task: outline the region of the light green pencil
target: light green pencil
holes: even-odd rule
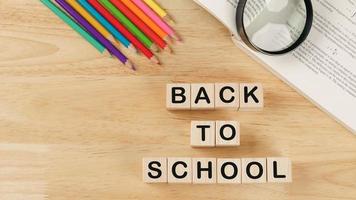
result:
[[[101,53],[107,53],[107,52],[104,46],[102,45],[88,33],[74,21],[65,13],[52,2],[49,0],[39,0],[45,5],[54,13],[67,24],[78,33],[91,44]]]
[[[139,29],[114,5],[108,0],[98,0],[101,4],[109,10],[127,29],[132,33],[148,48],[149,48],[154,51],[157,51],[158,49],[156,45]]]

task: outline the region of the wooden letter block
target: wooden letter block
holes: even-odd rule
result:
[[[238,122],[236,121],[216,121],[216,146],[220,147],[235,146],[239,146],[240,144],[240,127]]]
[[[191,108],[192,110],[207,109],[213,109],[215,108],[214,89],[214,84],[213,84],[207,83],[209,84],[191,84]]]
[[[266,183],[267,179],[267,173],[266,162],[266,158],[243,158],[242,160],[241,158],[242,166],[242,183]]]
[[[166,108],[169,110],[190,110],[190,99],[191,91],[190,84],[184,84],[179,83],[175,84],[167,84],[166,89]]]
[[[143,181],[147,183],[167,183],[167,159],[162,157],[158,157],[156,158],[143,158]]]
[[[192,169],[191,158],[187,158],[171,157],[172,158],[168,158],[168,183],[192,183]]]
[[[193,167],[193,184],[212,184],[216,183],[216,158],[194,158],[192,159]]]
[[[250,83],[252,84],[245,83],[241,83],[240,86],[240,110],[243,111],[255,111],[262,110],[264,106],[264,101],[263,88],[261,84],[257,83]]]
[[[241,184],[241,160],[239,159],[217,159],[217,183],[226,184]]]
[[[218,109],[231,109],[238,110],[240,105],[239,100],[240,97],[239,92],[239,84],[233,83],[215,83],[215,108]]]
[[[267,174],[268,178],[268,182],[279,183],[283,183],[292,182],[292,168],[291,161],[289,158],[275,157],[271,157],[267,158],[267,170],[268,170]]]
[[[191,124],[191,146],[196,147],[214,147],[215,145],[215,121],[192,121]]]

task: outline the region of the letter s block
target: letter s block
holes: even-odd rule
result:
[[[190,110],[191,106],[190,100],[191,98],[191,84],[185,84],[177,83],[175,84],[167,84],[166,89],[166,108],[169,110]]]
[[[167,183],[167,159],[163,157],[158,157],[156,158],[143,158],[143,181],[147,183]]]

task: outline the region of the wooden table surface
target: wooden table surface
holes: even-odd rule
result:
[[[13,200],[73,199],[77,200],[102,199],[227,199],[262,200],[290,199],[327,200],[356,199],[356,137],[237,48],[231,42],[228,31],[210,15],[190,0],[158,0],[176,19],[178,23],[175,27],[184,39],[184,43],[173,45],[175,55],[164,53],[159,56],[164,64],[160,67],[152,65],[143,58],[130,55],[139,67],[136,73],[125,68],[116,60],[102,56],[38,1],[18,0],[0,0],[0,200]],[[232,157],[254,157],[283,156],[290,157],[293,162],[293,184],[213,185],[155,185],[142,183],[142,158],[148,156]],[[265,108],[263,112],[207,111],[192,111],[170,112],[165,109],[165,85],[172,82],[261,82],[265,90]],[[192,149],[189,144],[189,134],[190,120],[239,120],[242,126],[241,146],[237,148],[215,149]]]

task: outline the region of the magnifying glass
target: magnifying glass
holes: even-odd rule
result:
[[[301,44],[307,37],[311,29],[313,18],[313,10],[311,0],[239,0],[237,8],[236,17],[237,32],[238,32],[242,40],[247,46],[256,51],[270,55],[275,55],[284,54],[293,50]]]

